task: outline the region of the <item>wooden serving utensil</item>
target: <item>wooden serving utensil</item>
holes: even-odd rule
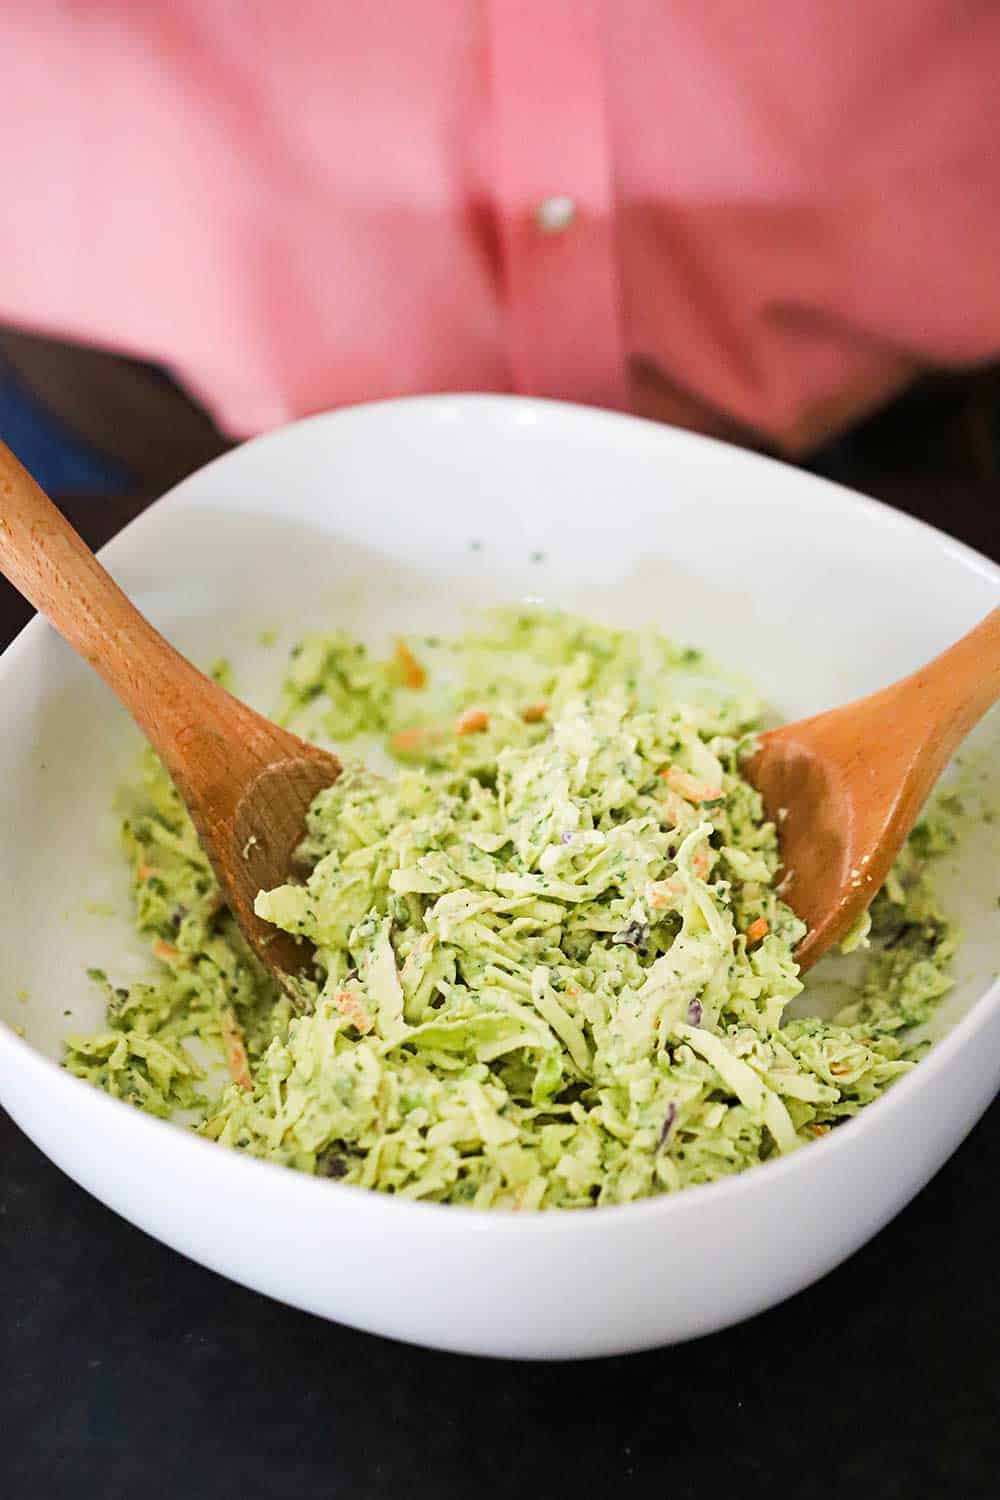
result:
[[[257,893],[286,881],[295,851],[305,833],[305,813],[316,795],[340,776],[340,761],[255,713],[182,657],[136,609],[10,450],[0,441],[0,570],[102,677],[130,713],[167,768],[191,816],[234,917],[260,960],[280,978],[300,972],[312,958],[312,947],[262,921],[252,910]]]
[[[763,796],[766,812],[777,823],[784,872],[783,897],[810,928],[795,952],[803,970],[846,935],[876,895],[931,790],[962,740],[1000,696],[1000,609],[996,609],[966,636],[914,674],[862,700],[765,733],[744,771]]]

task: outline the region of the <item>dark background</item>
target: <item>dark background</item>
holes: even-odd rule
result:
[[[107,1500],[254,1500],[260,1497],[500,1497],[636,1496],[814,1500],[850,1493],[879,1500],[994,1500],[1000,1493],[1000,1361],[996,1333],[1000,1312],[994,1203],[1000,1184],[1000,1113],[996,1105],[930,1187],[875,1241],[816,1287],[739,1328],[676,1349],[579,1365],[505,1364],[434,1354],[351,1332],[272,1303],[193,1265],[117,1218],[59,1173],[0,1113],[0,1496],[14,1500],[58,1500],[99,1494]],[[968,379],[929,382],[814,460],[812,467],[920,515],[1000,559],[997,380],[990,372]],[[144,506],[137,486],[125,494],[76,494],[61,503],[89,542],[98,546]],[[20,628],[30,612],[0,579],[0,646]]]

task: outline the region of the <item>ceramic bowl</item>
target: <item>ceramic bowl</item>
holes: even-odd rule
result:
[[[957,978],[928,1057],[881,1101],[813,1146],[724,1182],[624,1207],[518,1216],[397,1200],[241,1157],[106,1097],[58,1068],[62,1035],[100,1024],[101,998],[84,973],[93,964],[130,979],[148,962],[129,925],[126,873],[117,849],[115,791],[133,770],[139,739],[106,689],[43,622],[33,622],[0,660],[0,1015],[0,1099],[42,1151],[105,1204],[181,1252],[248,1286],[331,1319],[424,1345],[497,1356],[580,1357],[642,1349],[700,1335],[756,1313],[824,1275],[881,1228],[940,1168],[987,1106],[1000,1078],[998,825],[980,819],[940,869],[941,897],[965,930]],[[105,549],[105,562],[143,611],[198,662],[229,656],[240,688],[258,707],[273,702],[284,651],[304,627],[342,624],[379,644],[398,631],[459,629],[466,607],[532,596],[626,625],[652,621],[751,677],[784,716],[801,715],[872,690],[936,654],[1000,601],[1000,569],[942,534],[803,472],[700,437],[618,415],[517,398],[441,397],[373,405],[316,417],[243,446],[182,483]],[[984,799],[1000,764],[996,729],[988,720],[968,754]],[[826,1005],[822,967],[810,985],[809,1004]],[[277,632],[278,648],[260,645],[261,629]]]

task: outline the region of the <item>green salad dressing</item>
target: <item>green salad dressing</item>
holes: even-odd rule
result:
[[[832,1021],[783,1019],[801,986],[792,952],[804,928],[779,895],[777,834],[738,768],[760,720],[760,704],[736,687],[707,689],[699,656],[654,634],[614,630],[539,608],[502,611],[459,640],[401,643],[389,661],[376,661],[343,633],[308,639],[295,648],[277,714],[284,724],[338,745],[360,735],[382,738],[397,764],[387,777],[352,768],[312,805],[302,859],[309,876],[258,896],[259,915],[316,945],[315,972],[290,1000],[262,971],[235,929],[180,801],[160,766],[148,758],[142,809],[124,828],[139,930],[150,939],[157,969],[146,982],[123,988],[95,973],[108,992],[105,1031],[67,1039],[66,1067],[115,1095],[163,1117],[186,1111],[201,1134],[252,1155],[405,1197],[523,1209],[618,1203],[717,1179],[806,1144],[878,1097],[920,1054],[912,1035],[947,989],[955,941],[930,892],[924,866],[949,841],[946,826],[930,818],[919,826],[854,943],[867,950],[855,999]],[[213,1061],[225,1057],[231,1081],[212,1087]]]

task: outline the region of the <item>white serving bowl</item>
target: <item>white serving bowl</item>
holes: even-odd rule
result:
[[[575,1357],[623,1352],[690,1338],[759,1312],[825,1274],[875,1233],[931,1178],[986,1108],[1000,1078],[1000,993],[994,979],[1000,924],[996,828],[983,822],[941,866],[943,896],[966,930],[957,986],[941,1018],[949,1033],[885,1099],[816,1145],[722,1183],[621,1208],[520,1216],[401,1201],[241,1157],[103,1096],[56,1066],[63,1033],[100,1024],[101,999],[83,972],[94,963],[127,980],[147,965],[129,922],[126,873],[117,851],[114,792],[133,766],[138,738],[106,689],[43,622],[34,621],[0,661],[0,1014],[0,1098],[18,1123],[51,1159],[111,1208],[194,1259],[267,1294],[356,1327],[439,1348],[502,1356]],[[397,630],[457,629],[465,607],[532,595],[624,624],[652,621],[751,676],[784,715],[800,715],[868,691],[925,661],[1000,601],[1000,569],[930,528],[794,469],[676,430],[593,410],[511,398],[441,397],[374,405],[314,418],[246,445],[188,479],[112,543],[103,556],[125,589],[179,647],[203,663],[226,654],[256,705],[272,702],[286,648],[305,626],[341,623],[378,642]],[[1000,761],[990,723],[978,733],[986,789]],[[262,627],[278,630],[279,650],[257,644]]]

